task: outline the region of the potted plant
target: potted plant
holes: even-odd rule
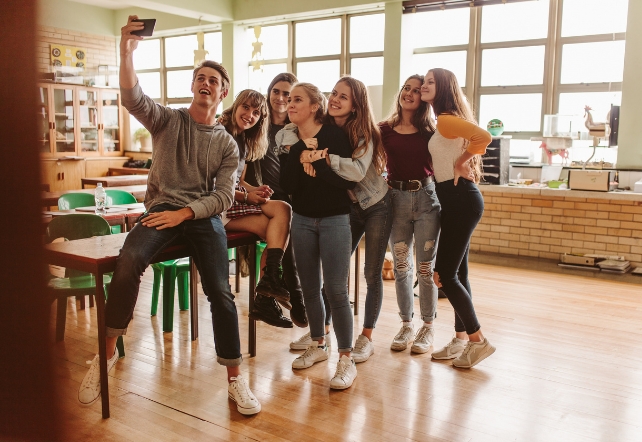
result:
[[[140,144],[140,150],[146,152],[152,151],[151,135],[147,129],[143,127],[141,127],[134,132],[133,137],[134,141]]]

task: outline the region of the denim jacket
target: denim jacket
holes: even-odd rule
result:
[[[372,160],[374,147],[372,141],[370,141],[366,153],[357,159],[345,158],[335,155],[329,155],[331,164],[331,169],[339,176],[347,180],[358,182],[356,186],[352,191],[362,209],[365,210],[380,201],[386,194],[388,190],[388,186],[384,178],[376,172],[375,166]],[[363,144],[364,140],[360,139],[359,147]]]

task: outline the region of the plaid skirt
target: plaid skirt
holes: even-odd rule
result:
[[[230,209],[227,210],[226,214],[227,218],[232,219],[236,219],[248,215],[258,214],[262,214],[262,210],[260,206],[252,204],[241,202],[234,200],[233,204]],[[245,192],[246,190],[243,186],[237,185],[235,190]]]

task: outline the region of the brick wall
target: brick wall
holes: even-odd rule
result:
[[[44,26],[38,26],[37,59],[37,65],[40,72],[51,72],[50,44],[60,44],[68,46],[75,46],[87,49],[86,70],[94,70],[100,65],[110,65],[114,66],[117,64],[116,41],[115,37],[88,34],[64,29]]]
[[[558,260],[561,253],[594,253],[625,256],[633,266],[642,266],[642,194],[625,194],[615,195],[592,192],[561,191],[530,189],[503,188],[496,186],[480,186],[485,202],[485,212],[471,240],[471,251],[534,257]]]

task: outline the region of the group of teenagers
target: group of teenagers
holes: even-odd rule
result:
[[[141,37],[131,34],[144,26],[131,15],[121,34],[120,88],[123,106],[151,132],[154,145],[153,165],[149,173],[144,215],[128,235],[121,250],[111,282],[105,315],[108,371],[119,359],[116,343],[132,319],[142,275],[158,253],[172,243],[186,243],[201,275],[202,288],[210,303],[217,362],[227,368],[228,393],[242,415],[257,414],[262,407],[239,369],[242,362],[237,312],[228,277],[226,230],[254,232],[267,243],[261,261],[262,273],[249,317],[278,327],[309,326],[310,331],[289,345],[291,349],[305,351],[292,362],[293,369],[304,369],[329,358],[331,322],[337,341],[339,359],[329,387],[338,390],[349,388],[357,376],[356,363],[366,362],[374,352],[372,338],[383,300],[382,268],[388,244],[393,254],[396,295],[402,326],[390,345],[392,350],[426,354],[433,346],[438,290],[443,291],[455,310],[455,335],[444,347],[431,353],[434,360],[452,359],[455,367],[469,369],[496,351],[483,334],[474,309],[468,275],[469,241],[485,207],[477,185],[481,176],[480,159],[492,137],[479,127],[453,73],[439,68],[406,79],[386,120],[376,123],[365,84],[351,76],[342,76],[327,98],[314,84],[298,82],[292,73],[277,74],[268,87],[267,96],[250,89],[239,92],[232,105],[217,118],[216,109],[230,89],[230,79],[223,65],[206,59],[194,69],[191,88],[194,98],[188,108],[173,109],[159,105],[143,93],[135,75],[133,54]],[[348,294],[350,258],[364,236],[367,292],[362,332],[353,342],[353,317]],[[99,356],[95,357],[77,393],[81,404],[93,404],[100,396]],[[413,319],[415,271],[418,282],[422,326],[415,333]],[[290,318],[285,317],[281,305],[290,311]]]

